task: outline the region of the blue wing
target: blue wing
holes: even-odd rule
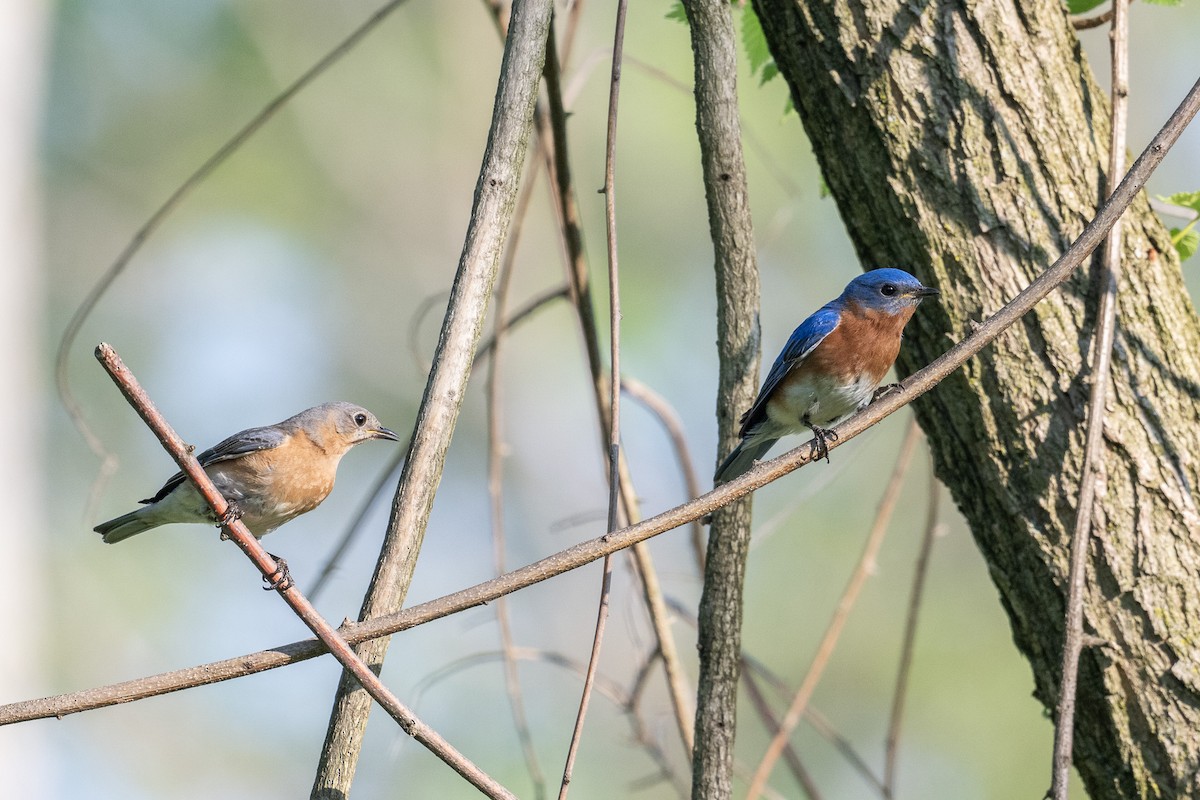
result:
[[[276,426],[270,426],[245,430],[233,435],[198,455],[197,459],[203,468],[212,464],[240,457],[256,451],[273,449],[283,444],[288,435]],[[144,504],[157,502],[165,497],[185,480],[183,472],[177,472],[167,480],[154,497],[139,501]]]
[[[839,309],[831,302],[804,320],[793,332],[775,361],[753,405],[741,418],[740,436],[745,437],[747,433],[765,418],[767,401],[789,372],[803,362],[809,355],[837,326],[840,320]]]

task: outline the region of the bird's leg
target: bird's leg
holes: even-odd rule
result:
[[[811,423],[807,415],[801,421],[813,432],[814,440],[810,454],[811,460],[819,460],[823,458],[830,464],[828,442],[833,441],[837,441],[838,437],[835,431],[819,427]]]
[[[870,402],[873,403],[882,397],[901,388],[901,384],[897,383],[889,383],[875,389],[872,395]]]
[[[269,575],[263,577],[264,586],[263,589],[267,591],[277,591],[282,592],[294,587],[295,583],[291,576],[286,560],[273,554],[268,553],[276,563],[276,570]]]
[[[226,511],[216,519],[217,525],[221,530],[220,538],[223,542],[229,538],[225,528],[230,525],[233,521],[241,519],[244,513],[235,501],[228,501]]]

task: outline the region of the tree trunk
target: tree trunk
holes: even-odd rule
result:
[[[1061,5],[1054,0],[901,3],[896,0],[754,0],[768,40],[864,267],[903,266],[943,291],[941,306],[924,309],[908,327],[902,373],[931,360],[1024,287],[1059,255],[1093,215],[1102,194],[1109,132],[1108,102],[1098,89]],[[1194,488],[1200,480],[1200,332],[1169,239],[1142,196],[1126,212],[1117,332],[1096,500],[1084,614],[1085,633],[1095,638],[1081,658],[1074,761],[1093,799],[1200,797],[1200,521]],[[936,468],[971,526],[1012,623],[1014,639],[1033,667],[1037,697],[1051,710],[1057,699],[1070,539],[1080,478],[1095,297],[1094,274],[1084,271],[914,408],[934,447]]]

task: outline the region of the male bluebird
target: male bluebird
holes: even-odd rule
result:
[[[740,442],[718,468],[714,480],[716,484],[727,482],[749,470],[781,436],[810,429],[815,439],[814,456],[828,458],[827,439],[837,438],[827,427],[868,404],[898,354],[902,330],[923,298],[940,294],[937,289],[923,286],[915,277],[899,269],[885,268],[867,272],[851,281],[840,296],[809,316],[795,329],[774,363],[752,407],[741,417]]]
[[[310,408],[278,424],[241,431],[200,454],[197,459],[215,485],[256,539],[320,504],[333,488],[337,467],[343,455],[356,444],[372,439],[398,440],[397,434],[381,425],[373,413],[349,402],[332,402]],[[105,543],[115,543],[155,527],[170,523],[215,523],[213,512],[181,471],[172,476],[152,498],[140,501],[147,506],[95,526]]]

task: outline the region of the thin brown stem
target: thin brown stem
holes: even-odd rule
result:
[[[503,454],[505,447],[503,432],[503,396],[499,379],[507,330],[505,316],[520,236],[533,194],[540,162],[535,158],[530,164],[519,195],[511,233],[499,274],[493,302],[495,321],[491,352],[485,384],[487,415],[487,483],[496,574],[503,574],[506,568],[503,487]],[[515,728],[536,797],[540,799],[546,796],[545,778],[538,759],[525,709],[508,605],[505,598],[499,598],[494,606],[501,646],[505,684]]]
[[[1068,800],[1079,659],[1083,644],[1083,608],[1087,577],[1087,560],[1091,547],[1091,524],[1097,483],[1102,480],[1103,433],[1106,401],[1116,324],[1117,295],[1121,272],[1121,226],[1118,218],[1109,231],[1100,263],[1100,289],[1096,331],[1093,340],[1091,375],[1092,381],[1075,525],[1072,538],[1062,662],[1053,753],[1051,795],[1054,800]],[[1113,27],[1111,32],[1112,122],[1106,194],[1110,196],[1114,193],[1118,176],[1124,172],[1126,146],[1128,78],[1128,0],[1113,0]]]
[[[897,753],[909,676],[915,645],[916,631],[932,547],[937,535],[940,491],[938,482],[931,472],[930,477],[925,526],[915,567],[902,642],[903,641],[885,744],[885,757],[882,793],[885,798],[894,798]]]
[[[192,453],[193,449],[182,440],[154,405],[145,391],[111,346],[103,343],[96,348],[96,356],[131,405],[154,433],[219,520],[226,536],[244,552],[261,574],[342,665],[351,672],[363,687],[397,722],[401,728],[489,797],[515,800],[515,796],[462,755],[435,731],[413,715],[354,652],[344,638],[324,620],[308,600],[286,576],[283,568],[277,559],[266,552],[242,522],[236,518],[224,521],[230,507]]]
[[[778,730],[779,722],[759,685],[758,678],[752,671],[745,669],[743,662],[742,683],[754,707],[767,730],[772,731]],[[806,796],[813,800],[821,800],[821,795],[811,775],[800,760],[790,741],[785,744],[782,755],[785,762]]]
[[[605,380],[600,353],[600,342],[593,309],[588,266],[583,247],[582,233],[567,152],[566,113],[563,101],[560,69],[556,59],[548,56],[545,73],[548,102],[548,116],[539,120],[539,131],[547,130],[553,141],[553,157],[550,161],[554,202],[564,248],[571,294],[584,343],[601,437],[605,447],[607,473],[611,475],[613,467],[609,454],[610,408],[611,382]],[[639,545],[631,549],[646,606],[664,664],[670,699],[682,745],[690,758],[692,745],[692,715],[689,703],[690,692],[686,675],[670,630],[670,621],[649,549]],[[621,505],[627,524],[633,524],[642,518],[624,456],[619,453],[615,464],[619,475]]]
[[[607,531],[616,531],[620,526],[621,515],[620,380],[620,314],[619,263],[617,242],[615,181],[616,141],[621,68],[627,7],[627,0],[618,0],[617,4],[607,123],[604,188],[609,291],[610,369],[608,407],[608,437],[609,489]],[[611,556],[604,559],[603,576],[594,636],[583,690],[560,787],[559,800],[567,797],[589,703],[591,686],[598,666],[610,601],[612,569]]]
[[[920,435],[920,430],[914,419],[909,425],[890,479],[885,489],[874,521],[859,560],[841,597],[806,675],[799,686],[781,723],[754,773],[747,795],[748,800],[755,800],[762,793],[774,765],[795,727],[799,722],[831,656],[835,649],[847,619],[867,578],[874,569],[876,556],[888,529]]]

